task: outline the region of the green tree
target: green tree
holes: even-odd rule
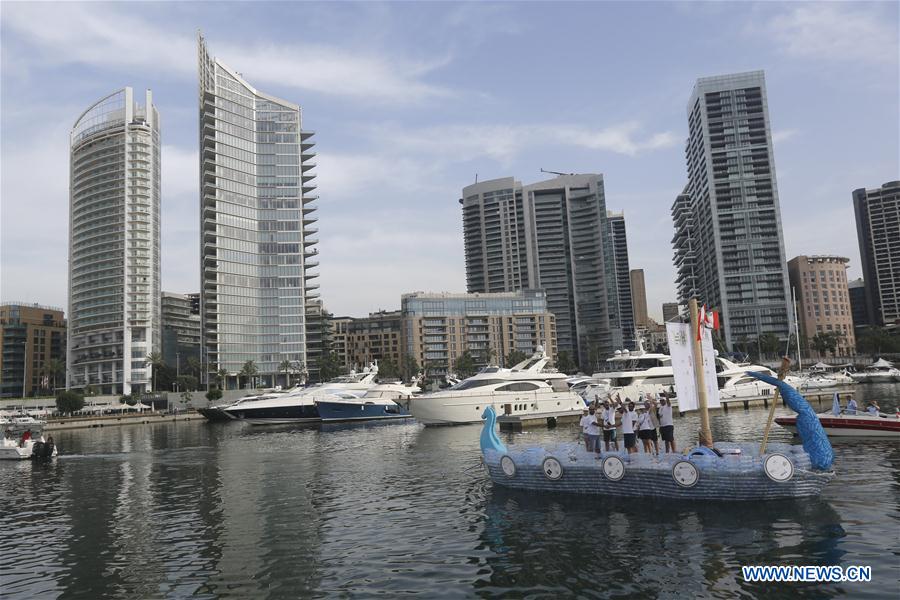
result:
[[[884,353],[891,353],[900,351],[900,339],[890,335],[884,328],[878,327],[867,327],[860,335],[857,339],[857,351],[869,354],[874,357],[879,356]]]
[[[477,371],[475,360],[469,351],[465,351],[456,358],[454,365],[454,370],[457,376],[462,379],[470,377],[476,373]]]
[[[279,371],[285,374],[285,387],[290,387],[290,375],[292,371],[292,364],[290,360],[284,358],[279,365]]]
[[[189,407],[192,399],[192,394],[188,391],[182,391],[180,395],[180,402],[184,408]]]
[[[776,334],[771,332],[767,332],[760,335],[758,339],[758,343],[761,354],[766,357],[773,356],[777,358],[780,346],[780,341]]]
[[[202,370],[202,363],[197,357],[191,356],[187,360],[187,364],[186,369],[188,372],[199,380],[201,376]]]
[[[513,366],[527,359],[529,357],[526,353],[519,350],[513,349],[507,355],[505,359],[505,366],[508,368]]]
[[[145,366],[152,368],[151,391],[156,391],[157,369],[162,367],[165,363],[160,352],[152,352],[145,357]]]
[[[242,367],[238,377],[244,377],[244,388],[249,387],[249,383],[251,379],[255,377],[258,373],[258,369],[253,360],[247,360]]]
[[[196,391],[198,387],[198,382],[197,378],[191,375],[182,375],[177,378],[177,386],[179,390],[184,391]]]
[[[215,371],[218,384],[218,387],[224,389],[226,385],[227,381],[228,371],[224,368],[220,368]]]
[[[390,357],[386,357],[380,360],[378,364],[380,378],[391,379],[399,379],[401,376],[400,369],[393,361]]]
[[[51,358],[44,362],[41,368],[42,375],[46,376],[51,383],[52,381],[52,389],[57,388],[58,377],[65,372],[65,364],[61,359],[55,358]]]
[[[813,336],[812,341],[812,345],[816,352],[818,356],[823,357],[828,347],[828,343],[827,336],[824,332],[818,332]]]
[[[342,373],[343,368],[336,354],[329,349],[320,355],[319,364],[319,376],[321,381],[327,381],[336,377]]]
[[[402,372],[404,380],[411,381],[420,371],[419,365],[414,357],[410,355],[404,355],[402,361]]]
[[[57,411],[64,414],[70,414],[80,410],[85,406],[84,397],[76,392],[72,391],[61,391],[56,398],[56,403]]]
[[[307,373],[306,368],[303,362],[299,361],[292,361],[290,371],[295,375],[297,375],[301,384],[305,383],[307,377]]]
[[[568,351],[563,350],[558,353],[556,363],[556,367],[560,372],[568,374],[574,372],[577,368]]]
[[[222,398],[223,394],[222,390],[218,386],[213,384],[204,396],[211,402],[214,402]]]

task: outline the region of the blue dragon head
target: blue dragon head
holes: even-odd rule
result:
[[[496,414],[493,406],[487,406],[483,412],[482,417],[485,421],[480,438],[480,444],[483,455],[486,450],[494,450],[502,454],[506,454],[507,450],[497,434],[495,429],[496,421]]]

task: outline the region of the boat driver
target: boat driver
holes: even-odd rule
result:
[[[857,414],[858,406],[854,398],[852,396],[848,402],[845,412],[846,414],[855,415]]]
[[[868,405],[867,410],[868,413],[872,415],[876,416],[878,415],[880,411],[880,407],[879,406],[875,401],[871,401]]]

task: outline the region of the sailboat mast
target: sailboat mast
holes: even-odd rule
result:
[[[695,379],[696,384],[701,425],[700,432],[700,444],[704,446],[713,446],[713,441],[710,426],[704,373],[701,340],[697,333],[702,333],[699,326],[700,318],[698,305],[695,298],[690,298],[689,303],[689,310],[691,321],[691,333]]]
[[[801,374],[802,372],[802,361],[800,345],[800,337],[796,293],[796,288],[792,287],[793,304],[794,320],[796,340],[798,356],[798,369]]]

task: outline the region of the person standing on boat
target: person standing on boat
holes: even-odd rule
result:
[[[661,399],[661,405],[659,409],[660,434],[664,443],[666,453],[672,452],[676,452],[674,440],[674,427],[672,406],[667,394],[664,394]]]
[[[634,428],[638,417],[634,411],[634,403],[629,401],[627,407],[622,409],[622,426],[625,450],[629,453],[637,453],[636,442],[636,437]]]
[[[588,415],[582,417],[581,422],[584,435],[586,450],[588,452],[593,452],[598,449],[600,433],[600,428],[596,416],[596,412],[594,408],[590,408]]]
[[[610,451],[612,445],[614,445],[616,450],[618,450],[618,443],[615,438],[616,426],[615,417],[616,413],[608,401],[604,401],[601,410],[601,416],[603,423],[603,432],[604,446],[606,451]]]
[[[649,402],[645,402],[638,415],[638,437],[642,442],[643,451],[646,453],[651,453],[652,429],[652,420],[650,416],[650,412],[651,406]]]
[[[855,415],[857,414],[858,406],[854,398],[851,396],[846,407],[845,412],[846,414]]]
[[[659,454],[659,446],[658,442],[659,438],[658,432],[660,427],[659,414],[659,407],[655,399],[650,401],[650,406],[649,413],[653,428],[651,431],[651,441],[654,448],[654,454],[658,456]]]

